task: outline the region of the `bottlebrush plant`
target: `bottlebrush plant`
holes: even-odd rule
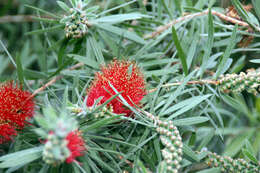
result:
[[[13,137],[17,135],[18,131],[23,129],[26,124],[28,124],[27,122],[34,114],[34,102],[30,92],[26,91],[24,91],[12,82],[8,82],[0,85],[0,125],[1,129],[0,134],[0,144],[12,140]]]
[[[250,173],[258,173],[260,169],[260,128],[259,70],[260,4],[258,0],[237,1],[239,0],[217,1],[185,0],[179,1],[131,0],[127,1],[83,0],[46,1],[15,0],[11,1],[1,0],[0,8],[0,52],[0,172],[81,173],[202,173]]]
[[[118,92],[122,92],[121,95],[127,102],[130,106],[139,105],[140,102],[146,94],[144,77],[140,70],[135,63],[130,62],[126,61],[119,61],[115,60],[110,64],[102,68],[101,73],[96,73],[95,77],[92,83],[87,92],[87,106],[89,107],[93,106],[96,101],[101,97],[98,104],[102,104],[114,95],[117,94],[112,87],[114,87]],[[111,106],[112,111],[117,114],[125,114],[126,116],[130,116],[131,110],[124,106],[122,102],[119,98],[115,98],[108,103],[107,106]]]

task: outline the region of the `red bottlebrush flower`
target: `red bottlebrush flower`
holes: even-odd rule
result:
[[[30,92],[24,91],[16,85],[14,87],[13,82],[10,82],[0,85],[0,126],[5,128],[5,129],[9,128],[10,129],[10,133],[14,135],[16,134],[15,130],[18,129],[22,129],[26,123],[27,119],[32,117],[34,113],[34,103]],[[1,129],[0,134],[1,139],[2,137],[2,142],[4,138],[8,140],[7,133]]]
[[[0,133],[0,144],[4,143],[4,142],[12,140],[12,137],[17,135],[17,133],[14,127],[9,125],[10,124],[1,124],[1,121],[0,123],[0,130],[1,128]]]
[[[70,151],[70,155],[66,160],[67,163],[71,163],[71,162],[75,161],[75,158],[83,155],[83,151],[87,148],[85,148],[85,143],[79,131],[73,131],[75,132],[71,132],[67,135],[66,139],[68,142],[67,147]]]
[[[115,60],[111,64],[102,67],[101,72],[97,72],[94,80],[91,86],[87,92],[88,97],[87,100],[87,106],[93,106],[94,102],[100,97],[103,97],[99,104],[101,104],[108,100],[112,96],[116,94],[112,88],[110,87],[109,82],[113,85],[118,92],[121,92],[122,97],[126,100],[128,104],[132,106],[141,104],[140,102],[146,94],[145,85],[145,81],[143,75],[135,63],[127,61],[119,61]],[[124,113],[128,116],[130,116],[132,110],[127,109],[120,100],[119,98],[115,98],[107,105],[111,105],[113,109],[113,112],[119,114]]]

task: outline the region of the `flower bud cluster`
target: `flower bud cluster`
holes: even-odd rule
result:
[[[165,161],[167,165],[167,171],[171,173],[177,173],[181,166],[180,163],[182,160],[183,149],[182,151],[183,146],[182,139],[178,130],[176,126],[174,126],[172,121],[166,122],[168,121],[157,120],[158,127],[157,127],[156,131],[161,135],[160,137],[162,144],[166,147],[162,150],[162,154]]]
[[[244,90],[248,91],[250,93],[254,93],[252,94],[257,95],[259,90],[260,80],[260,72],[259,70],[251,69],[247,71],[247,73],[242,72],[239,74],[228,74],[220,76],[219,84],[220,88],[222,91],[227,93],[232,92],[240,93],[241,92]]]
[[[70,155],[70,152],[68,148],[67,147],[68,141],[63,137],[61,137],[52,132],[51,132],[48,134],[47,141],[44,146],[43,153],[43,159],[47,164],[56,165],[57,165],[64,162]]]
[[[79,38],[80,38],[87,34],[88,30],[88,21],[87,17],[85,13],[78,9],[71,8],[70,11],[70,16],[65,16],[64,19],[61,20],[61,23],[63,20],[66,26],[65,27],[66,37]]]
[[[69,112],[60,112],[57,114],[56,110],[50,106],[43,109],[44,116],[40,116],[35,117],[36,122],[42,127],[38,128],[36,132],[44,139],[44,146],[42,156],[44,161],[48,164],[54,165],[58,165],[64,162],[70,163],[76,161],[76,158],[83,155],[85,150],[85,143],[84,139],[81,134],[78,130],[77,120],[72,116],[67,113]]]
[[[221,172],[226,173],[255,173],[260,172],[260,164],[256,165],[253,164],[248,162],[243,159],[232,159],[231,157],[227,156],[220,156],[215,153],[208,152],[210,153],[208,155],[209,159],[207,162],[207,164],[211,167],[219,167],[221,168]]]
[[[111,105],[105,105],[107,106],[103,106],[101,110],[93,115],[95,116],[93,117],[98,118],[105,118],[103,117],[107,118],[111,117],[111,114],[109,114],[113,112],[113,106]]]

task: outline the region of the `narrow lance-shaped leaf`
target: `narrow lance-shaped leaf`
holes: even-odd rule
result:
[[[254,8],[259,20],[260,20],[260,1],[258,0],[252,0],[252,1]]]
[[[39,8],[33,6],[27,5],[24,6],[38,11],[46,14],[50,16],[55,18],[59,19],[62,18],[54,14]]]
[[[100,46],[97,42],[95,38],[93,37],[89,37],[88,40],[90,43],[90,44],[95,56],[96,56],[96,58],[99,64],[104,64],[104,59]]]
[[[114,26],[107,24],[103,23],[105,24],[96,24],[95,26],[101,29],[106,31],[117,35],[121,37],[123,37],[136,42],[140,44],[144,44],[146,43],[143,38],[140,37],[136,34],[127,30]]]
[[[247,10],[246,12],[239,0],[231,0],[232,2],[232,3],[236,9],[237,11],[244,21],[245,21],[255,30],[259,32],[260,32],[260,29],[257,27],[256,26],[250,18],[247,12]]]
[[[182,126],[198,124],[208,121],[210,119],[207,117],[192,117],[190,118],[186,118],[174,120],[174,123],[173,124],[177,126]]]
[[[51,32],[59,30],[65,26],[62,24],[60,25],[55,25],[55,26],[43,29],[36,30],[25,33],[25,35],[26,35],[41,34],[47,32]]]
[[[181,46],[180,42],[178,38],[177,33],[173,25],[172,30],[172,37],[176,47],[178,54],[182,64],[183,70],[186,76],[188,75],[188,69],[186,60],[186,56]]]
[[[63,2],[61,1],[57,1],[58,5],[65,11],[69,12],[70,8]]]
[[[205,47],[205,52],[202,59],[202,64],[200,70],[200,76],[202,77],[203,74],[206,69],[206,68],[209,64],[208,63],[209,59],[212,49],[214,41],[214,32],[213,17],[211,11],[211,9],[209,9],[208,18],[208,36],[207,45]]]
[[[17,69],[17,73],[20,84],[23,86],[24,82],[24,80],[23,69],[20,55],[19,54],[16,58]]]
[[[234,47],[235,47],[236,43],[236,35],[238,27],[236,24],[235,26],[230,39],[230,43],[227,47],[222,58],[219,66],[218,67],[217,71],[215,75],[215,78],[218,78],[221,73],[222,75],[223,71],[224,67],[225,69],[225,63],[226,65],[227,61],[231,54]]]
[[[41,157],[41,152],[42,154],[43,147],[36,147],[32,148],[20,151],[6,155],[0,157],[0,161],[3,161],[0,164],[0,168],[7,168],[14,167],[19,165],[23,165],[31,162]]]
[[[95,21],[90,21],[90,23],[94,22],[101,23],[111,23],[116,24],[114,23],[119,23],[129,20],[136,20],[141,18],[146,17],[146,18],[150,16],[146,15],[144,15],[140,13],[129,13],[127,14],[121,14],[111,15],[103,17],[101,17],[97,19],[93,20]]]

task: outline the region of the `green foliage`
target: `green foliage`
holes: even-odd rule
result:
[[[36,115],[14,140],[0,146],[0,172],[65,172],[101,172],[166,173],[170,172],[205,173],[215,173],[227,171],[244,171],[259,170],[260,150],[260,110],[258,65],[260,53],[259,35],[260,6],[258,0],[246,1],[230,0],[240,17],[235,19],[244,23],[243,27],[240,23],[235,24],[218,16],[216,12],[225,15],[224,1],[186,0],[181,1],[163,0],[133,0],[129,1],[117,0],[111,1],[99,0],[95,1],[87,0],[47,1],[12,0],[14,1],[1,0],[0,5],[0,29],[0,81],[14,80],[19,81],[25,89],[34,92],[52,79],[57,80],[35,95]],[[92,108],[86,107],[87,91],[96,71],[114,59],[135,61],[143,73],[146,81],[147,94],[142,101],[141,106],[130,106],[117,90],[111,85],[116,94],[99,106],[100,97]],[[78,129],[82,133],[87,149],[77,162],[69,164],[61,162],[55,166],[42,162],[44,148],[41,139],[46,139],[50,131],[56,130],[60,121],[66,124],[67,132]],[[118,99],[135,113],[132,117],[114,114],[112,108],[106,106],[112,99]],[[30,15],[29,21],[25,18],[18,18],[19,22],[11,23],[17,15]],[[252,4],[252,11],[247,11],[242,7],[247,4]],[[245,47],[240,47],[241,43],[247,43]],[[12,17],[4,20],[6,15]],[[238,164],[232,168],[234,162]],[[55,145],[58,149],[60,143]]]

